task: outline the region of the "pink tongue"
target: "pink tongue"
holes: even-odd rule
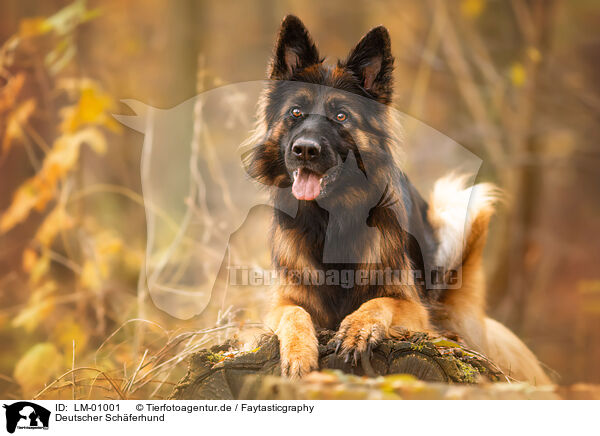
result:
[[[321,187],[319,177],[313,173],[299,168],[298,173],[292,187],[292,194],[299,200],[314,200],[320,193]]]

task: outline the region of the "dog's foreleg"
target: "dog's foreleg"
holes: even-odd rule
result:
[[[301,377],[314,370],[318,370],[318,343],[314,326],[310,315],[303,307],[283,301],[276,304],[269,316],[268,323],[274,330],[280,342],[280,351],[281,371],[282,375],[293,379]]]

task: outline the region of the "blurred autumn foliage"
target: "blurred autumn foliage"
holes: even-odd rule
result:
[[[4,79],[0,103],[3,161],[15,147],[23,148],[34,173],[15,187],[11,200],[0,216],[0,235],[6,234],[35,214],[35,224],[27,229],[30,234],[21,251],[21,271],[28,280],[20,284],[21,292],[12,302],[17,307],[3,306],[10,314],[5,326],[23,332],[12,340],[21,343],[11,349],[11,340],[5,338],[3,358],[3,367],[14,365],[13,377],[25,396],[32,396],[51,377],[70,365],[76,351],[79,356],[86,356],[88,341],[105,336],[107,331],[103,284],[117,268],[129,270],[130,277],[135,277],[142,257],[141,252],[127,246],[115,232],[101,225],[92,214],[78,213],[72,203],[86,193],[75,187],[83,169],[81,165],[82,148],[88,147],[91,153],[101,156],[107,152],[107,132],[119,133],[121,129],[109,113],[115,103],[96,80],[79,76],[74,65],[77,51],[75,37],[78,27],[95,17],[98,11],[87,9],[85,2],[77,1],[47,18],[26,18],[20,21],[18,33],[8,39],[2,47],[0,62]],[[36,344],[36,335],[43,341]],[[38,332],[46,332],[42,339]]]
[[[503,2],[479,0],[379,1],[183,1],[171,3],[162,0],[121,2],[12,0],[3,4],[0,19],[0,330],[0,397],[33,397],[42,390],[43,398],[163,398],[185,369],[181,363],[192,351],[225,336],[227,312],[215,316],[217,327],[198,330],[198,320],[178,321],[155,309],[150,301],[139,298],[138,276],[145,256],[145,222],[139,175],[141,136],[117,124],[111,114],[129,111],[118,100],[131,97],[158,107],[171,107],[196,94],[200,75],[206,90],[227,83],[262,79],[280,19],[289,12],[302,17],[325,54],[342,58],[366,30],[381,23],[390,29],[396,62],[396,107],[453,138],[485,160],[479,177],[497,182],[511,199],[493,224],[488,253],[490,313],[513,328],[561,378],[560,383],[600,382],[600,245],[598,239],[600,208],[600,128],[599,43],[600,5],[595,1],[517,0]]]

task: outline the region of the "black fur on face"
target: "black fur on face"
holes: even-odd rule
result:
[[[263,183],[283,188],[291,186],[297,176],[309,173],[314,184],[319,180],[320,188],[317,200],[329,199],[335,194],[339,195],[351,185],[352,171],[342,166],[352,151],[358,167],[368,179],[384,174],[391,159],[389,153],[392,146],[387,134],[389,114],[388,105],[391,101],[393,60],[391,55],[389,35],[384,27],[377,27],[365,35],[344,61],[339,61],[335,67],[325,66],[315,45],[301,21],[297,17],[289,16],[283,20],[268,73],[271,80],[263,96],[261,114],[266,130],[250,157],[249,173]]]
[[[386,104],[391,102],[393,83],[393,57],[391,53],[391,44],[387,29],[382,26],[377,27],[368,32],[351,51],[345,61],[338,61],[337,66],[334,70],[322,67],[324,59],[320,58],[317,48],[304,25],[297,16],[289,15],[283,20],[275,47],[275,53],[270,65],[268,74],[270,79],[277,80],[294,80],[325,85],[355,93]],[[304,71],[309,67],[311,71]]]

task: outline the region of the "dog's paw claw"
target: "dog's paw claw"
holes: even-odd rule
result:
[[[340,340],[338,340],[336,344],[335,351],[333,352],[337,355],[338,354],[340,350],[342,345],[342,341]]]
[[[318,352],[310,351],[306,351],[301,353],[290,351],[282,351],[281,364],[281,376],[293,379],[298,379],[303,377],[309,373],[318,369]]]
[[[328,346],[330,346],[334,347],[334,349],[333,353],[336,357],[338,355],[342,345],[342,341],[339,338],[335,337],[329,341]]]
[[[371,357],[373,350],[386,336],[386,330],[383,324],[376,320],[364,319],[358,316],[354,317],[351,315],[344,320],[341,325],[339,330],[333,340],[336,345],[336,355],[340,349],[340,357],[344,357],[344,362],[348,363],[352,360],[355,366],[362,359]]]

